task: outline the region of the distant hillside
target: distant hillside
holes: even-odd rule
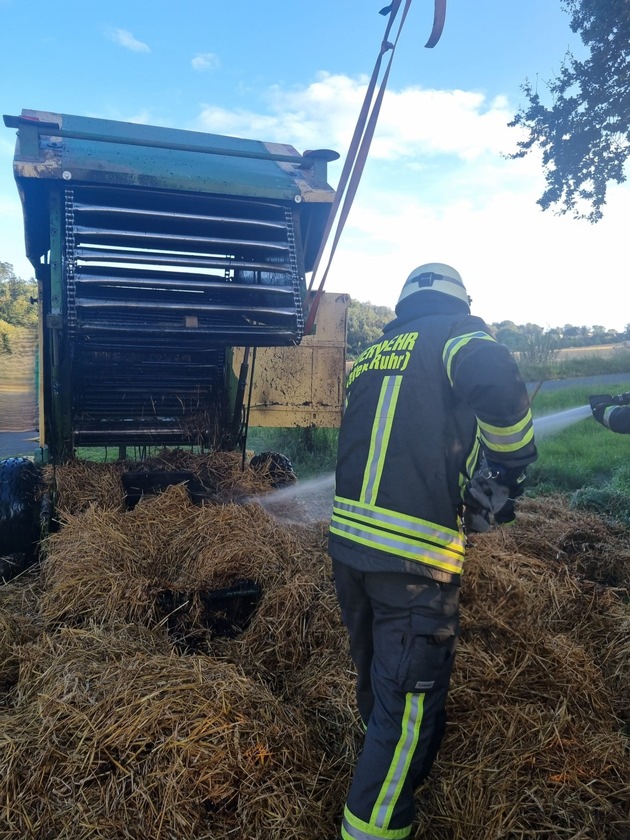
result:
[[[0,431],[26,431],[36,428],[38,424],[38,416],[36,378],[36,364],[37,330],[31,327],[16,327],[12,333],[11,344],[11,352],[0,354]]]

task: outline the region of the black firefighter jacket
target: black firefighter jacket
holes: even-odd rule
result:
[[[332,557],[362,571],[409,571],[445,582],[458,582],[463,567],[465,542],[460,517],[463,489],[483,456],[508,468],[524,467],[536,458],[529,398],[515,361],[506,347],[496,342],[482,319],[464,314],[436,314],[395,321],[385,329],[382,339],[371,345],[357,359],[347,379],[346,406],[339,436],[334,505],[330,528],[329,550]]]
[[[630,434],[630,405],[623,405],[621,406],[610,406],[605,410],[601,423],[614,432],[622,434]]]

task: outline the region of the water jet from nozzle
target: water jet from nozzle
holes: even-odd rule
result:
[[[276,519],[289,523],[303,524],[324,520],[329,520],[332,513],[332,506],[335,482],[335,474],[332,472],[326,475],[303,481],[299,481],[289,486],[265,494],[249,497],[246,502],[259,504]]]
[[[577,422],[591,416],[591,409],[589,405],[585,405],[579,407],[568,409],[549,415],[534,419],[533,423],[535,440],[538,442],[567,428]]]

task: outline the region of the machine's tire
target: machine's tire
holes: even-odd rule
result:
[[[0,461],[0,557],[15,556],[16,560],[20,555],[24,558],[14,566],[16,574],[35,559],[40,532],[40,521],[39,510],[40,506],[39,493],[41,478],[41,470],[27,458],[11,458]]]
[[[253,456],[250,462],[250,467],[256,471],[263,475],[268,476],[270,485],[275,489],[287,486],[296,482],[297,478],[292,465],[288,458],[280,453],[270,451],[268,452],[262,452]]]

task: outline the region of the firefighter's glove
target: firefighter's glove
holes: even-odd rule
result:
[[[630,404],[630,390],[621,394],[617,395],[613,397],[613,404],[617,406],[622,406]]]
[[[467,507],[474,511],[486,511],[492,514],[498,513],[508,500],[509,494],[507,485],[499,479],[497,472],[484,463],[473,475],[467,484],[464,496],[464,501]]]
[[[468,530],[481,532],[489,529],[491,515],[497,524],[509,524],[516,520],[515,501],[524,491],[525,472],[522,468],[511,469],[499,464],[484,462],[469,481],[464,494],[465,512],[465,523]],[[478,517],[483,517],[486,521],[485,527]]]
[[[594,417],[599,423],[603,423],[603,420],[605,409],[610,406],[622,403],[615,403],[615,397],[609,394],[594,394],[589,397],[589,403]]]
[[[478,508],[473,508],[467,504],[464,508],[464,526],[467,533],[483,533],[489,530],[491,526],[489,511]]]
[[[508,498],[506,504],[494,516],[495,522],[500,525],[508,525],[512,524],[516,521],[515,498]]]

